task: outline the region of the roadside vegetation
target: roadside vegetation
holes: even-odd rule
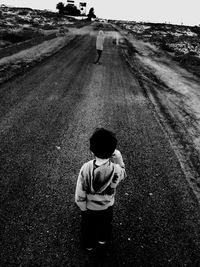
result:
[[[77,21],[75,18],[66,16],[61,16],[57,13],[45,10],[35,10],[27,8],[3,7],[1,7],[0,34],[0,49],[10,46],[14,44],[35,38],[39,38],[39,37],[48,35],[50,34],[59,32],[60,28],[64,28],[67,32],[68,27],[74,25]]]
[[[73,38],[73,34],[69,30],[75,27],[79,28],[88,24],[85,20],[78,20],[74,17],[63,15],[45,10],[35,10],[28,8],[22,8],[1,6],[0,21],[0,83],[4,82],[10,78],[26,70],[43,59],[55,53],[69,42]]]
[[[145,42],[149,42],[167,53],[176,61],[182,66],[191,72],[199,76],[200,76],[200,27],[198,26],[175,25],[171,24],[149,23],[141,23],[125,21],[109,21],[114,23],[123,29],[127,30],[127,36],[131,37],[132,36],[136,38]]]

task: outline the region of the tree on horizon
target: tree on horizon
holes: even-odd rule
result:
[[[92,6],[92,9],[91,7],[87,16],[89,21],[93,20],[92,19],[92,18],[96,18],[96,15],[94,13],[94,9]]]
[[[65,6],[64,11],[65,14],[75,16],[80,16],[81,12],[75,5],[71,5],[69,4]]]
[[[76,16],[80,16],[81,12],[75,5],[69,4],[68,4],[65,6],[63,2],[59,2],[56,6],[56,10],[57,9],[59,10],[59,14],[62,15],[66,14],[67,15]]]
[[[65,13],[64,12],[65,7],[63,2],[59,2],[56,6],[56,9],[60,10],[59,11],[60,16],[61,15]]]

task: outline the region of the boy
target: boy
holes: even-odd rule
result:
[[[83,241],[87,250],[92,250],[96,242],[101,246],[105,245],[109,241],[111,233],[111,226],[113,214],[113,207],[116,188],[120,181],[124,179],[126,175],[123,160],[120,152],[116,150],[117,144],[117,140],[115,134],[103,128],[98,128],[93,134],[90,139],[90,149],[96,158],[84,164],[81,168],[78,178],[76,187],[75,198],[76,203],[82,211],[82,219],[81,226]]]

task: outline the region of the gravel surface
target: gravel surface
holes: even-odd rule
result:
[[[94,65],[93,62],[96,55],[94,34],[81,35],[71,41],[67,47],[22,75],[0,86],[0,129],[1,207],[1,222],[3,226],[1,242],[1,266],[101,266],[200,266],[200,215],[198,202],[188,184],[179,163],[161,126],[156,119],[152,106],[141,88],[137,79],[130,70],[120,52],[120,48],[114,45],[108,29],[101,65]],[[74,193],[77,176],[81,165],[92,157],[88,147],[88,138],[98,125],[116,131],[119,141],[119,148],[125,160],[128,177],[120,186],[117,193],[113,226],[113,241],[106,251],[97,251],[89,255],[80,247],[80,213],[74,202]]]

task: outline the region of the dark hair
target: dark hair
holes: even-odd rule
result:
[[[103,128],[97,128],[93,134],[90,139],[90,149],[94,154],[96,156],[102,159],[106,159],[111,157],[116,148],[117,144],[117,140],[116,135],[112,132]]]

